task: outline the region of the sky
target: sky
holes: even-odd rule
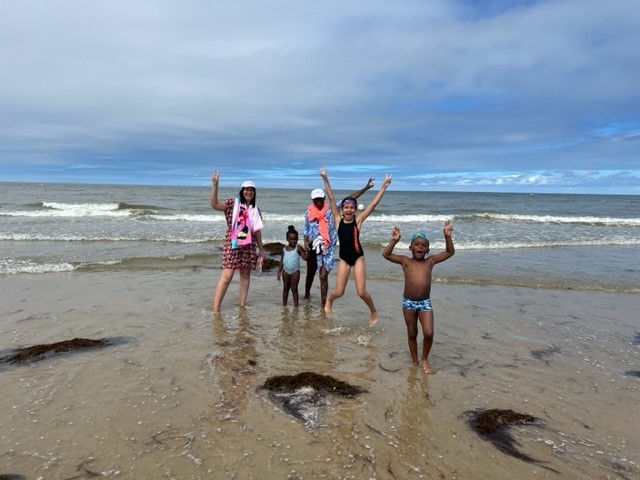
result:
[[[221,186],[235,186],[250,178],[260,187],[313,188],[320,185],[319,169],[324,166],[334,187],[348,189],[372,176],[382,180],[386,172],[393,175],[392,189],[405,190],[640,194],[640,0],[240,0],[228,1],[106,0],[0,0],[0,181],[138,184],[209,185],[212,171],[219,170]]]

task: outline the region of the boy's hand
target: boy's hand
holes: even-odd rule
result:
[[[450,236],[453,231],[453,227],[451,224],[451,223],[450,219],[447,219],[444,224],[444,234],[448,236],[449,234]]]
[[[401,237],[400,228],[396,226],[396,227],[393,228],[391,238],[393,239],[391,240],[399,241]]]

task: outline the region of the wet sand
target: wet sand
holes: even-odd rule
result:
[[[210,300],[218,272],[212,269],[156,273],[125,272],[16,275],[1,278],[0,358],[21,347],[79,338],[118,338],[122,342],[96,350],[72,352],[21,365],[0,364],[0,432],[0,475],[21,475],[27,478],[158,478],[342,478],[439,478],[456,479],[495,478],[631,479],[640,477],[639,378],[631,373],[640,370],[640,329],[637,318],[638,297],[634,295],[485,286],[433,285],[436,333],[430,361],[435,373],[428,375],[411,365],[400,307],[401,283],[369,280],[368,285],[380,312],[378,327],[369,329],[367,310],[350,285],[329,319],[319,311],[317,284],[312,299],[296,309],[281,307],[281,286],[270,273],[253,277],[248,308],[237,309],[237,282],[232,283],[218,318],[211,317]],[[354,397],[325,395],[316,413],[320,426],[310,426],[280,410],[259,387],[271,376],[296,374],[305,370],[328,375],[368,390]],[[471,413],[491,408],[508,409],[537,418],[535,423],[510,426],[507,431],[519,456],[509,455],[468,426]]]

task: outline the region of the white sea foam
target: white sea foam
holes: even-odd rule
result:
[[[146,237],[124,236],[115,236],[111,237],[103,236],[55,234],[39,233],[0,233],[0,241],[45,241],[68,242],[152,242],[165,243],[188,244],[210,243],[221,239],[214,237],[173,237],[173,236],[150,238]]]
[[[77,267],[69,263],[47,263],[41,264],[30,262],[6,262],[0,265],[0,275],[31,274],[56,273],[74,271]]]
[[[174,221],[197,222],[204,222],[209,223],[213,222],[218,223],[225,222],[224,216],[216,215],[212,214],[208,215],[204,215],[182,214],[172,215],[152,214],[147,216],[148,218],[156,220],[167,221]]]
[[[534,248],[584,247],[619,246],[627,246],[640,245],[640,238],[616,237],[611,236],[599,239],[554,240],[556,239],[542,240],[539,239],[527,241],[503,241],[490,239],[490,241],[461,241],[456,239],[455,246],[456,250],[496,250]],[[445,249],[444,240],[430,241],[430,247],[433,252]],[[398,242],[395,247],[396,251],[401,250],[408,250],[409,246],[409,242]],[[380,246],[386,246],[386,243],[381,243]]]
[[[522,222],[544,223],[571,224],[601,225],[624,226],[628,226],[633,227],[640,226],[640,218],[624,218],[606,217],[584,216],[574,216],[534,215],[482,213],[480,214],[475,214],[474,217],[484,219],[511,222],[515,221]]]
[[[456,217],[453,215],[436,215],[422,214],[400,215],[374,214],[367,218],[367,222],[373,222],[388,223],[392,225],[403,223],[420,223],[443,222],[447,220],[455,221]]]
[[[106,203],[100,204],[94,203],[76,204],[72,204],[52,202],[42,202],[42,208],[37,210],[4,210],[0,211],[0,216],[23,217],[87,217],[96,216],[125,217],[133,215],[131,210],[119,210],[119,203]]]

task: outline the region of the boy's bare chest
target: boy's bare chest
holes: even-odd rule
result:
[[[427,261],[419,261],[414,260],[407,262],[404,266],[405,273],[409,276],[413,277],[430,276],[432,271],[432,266],[431,262]]]

